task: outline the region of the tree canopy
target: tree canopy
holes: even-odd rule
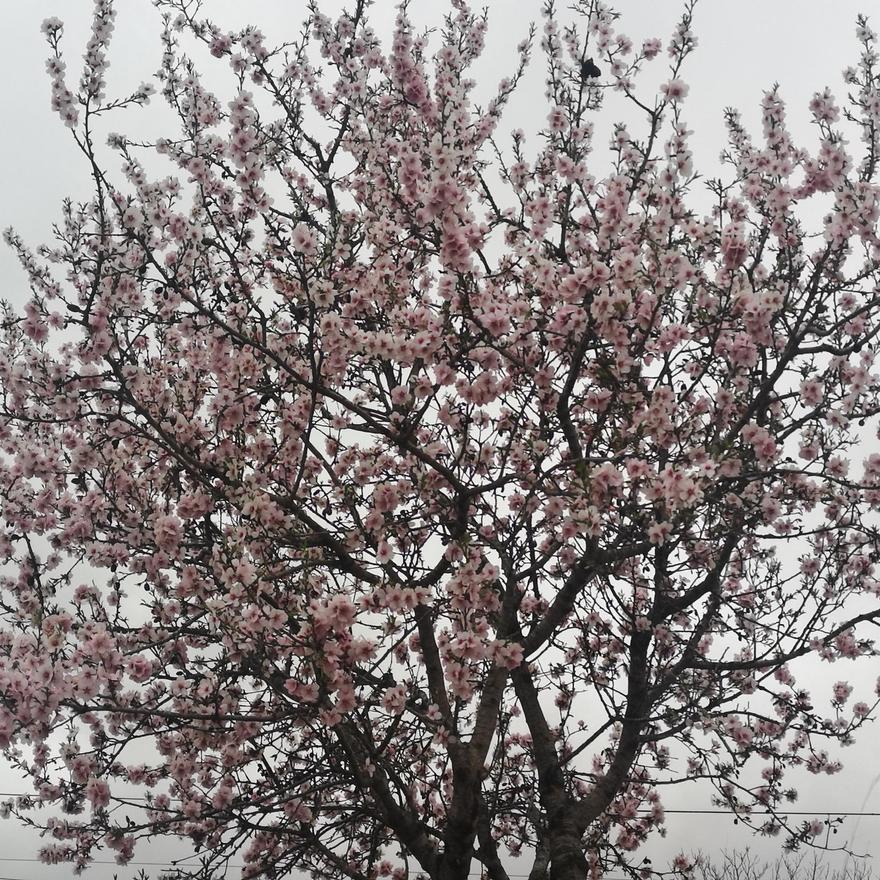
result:
[[[880,619],[878,414],[880,77],[874,33],[859,20],[860,57],[847,73],[842,107],[827,88],[810,103],[817,148],[796,147],[776,88],[763,95],[763,131],[754,137],[730,109],[724,179],[709,181],[710,207],[689,148],[684,65],[694,46],[691,4],[669,40],[632,44],[604,3],[578,0],[565,22],[549,1],[491,101],[477,107],[468,71],[483,50],[487,20],[456,0],[436,33],[419,33],[402,4],[388,47],[372,29],[364,0],[333,21],[313,1],[305,27],[278,46],[253,27],[230,34],[188,0],[155,0],[165,17],[157,91],[177,116],[178,128],[153,144],[106,132],[125,108],[148,103],[151,85],[122,100],[105,95],[113,7],[98,0],[80,82],[71,84],[61,55],[62,22],[46,20],[53,106],[80,148],[95,190],[87,204],[65,203],[51,243],[35,250],[8,231],[31,285],[24,313],[3,307],[0,362],[0,746],[35,789],[5,809],[49,830],[42,859],[85,866],[102,846],[129,862],[139,838],[186,837],[203,853],[202,879],[243,858],[243,876],[463,880],[476,865],[492,880],[508,880],[511,855],[528,854],[531,880],[597,877],[614,865],[651,875],[634,850],[664,822],[663,787],[697,779],[742,820],[797,847],[825,827],[787,815],[797,768],[833,774],[840,767],[828,745],[848,741],[876,708],[877,693],[854,694],[845,671],[832,693],[812,692],[797,675],[803,657],[848,661],[876,655],[871,628]],[[498,124],[535,51],[545,62],[547,106],[535,132],[506,134]],[[626,108],[631,121],[615,126],[610,155],[594,143],[594,117]],[[232,91],[216,95],[200,72],[207,61],[232,74]],[[639,84],[640,71],[667,66],[660,91]]]

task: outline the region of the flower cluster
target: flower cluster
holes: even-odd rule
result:
[[[299,39],[276,47],[255,27],[226,31],[185,0],[162,0],[164,53],[157,85],[180,125],[150,147],[115,133],[107,140],[122,168],[106,167],[90,136],[93,116],[148,102],[149,84],[121,102],[105,97],[114,4],[97,0],[78,88],[67,87],[58,19],[45,21],[53,109],[75,133],[97,185],[91,204],[65,204],[53,244],[34,253],[10,231],[32,292],[20,315],[4,305],[0,328],[0,745],[36,792],[0,810],[26,814],[36,803],[79,818],[48,818],[43,861],[84,867],[100,846],[127,863],[139,839],[164,834],[192,840],[213,874],[239,851],[245,877],[310,872],[331,878],[464,875],[471,853],[491,868],[507,853],[547,852],[552,874],[588,876],[623,864],[665,821],[660,791],[687,774],[715,782],[718,803],[796,844],[821,836],[818,823],[788,824],[795,772],[837,773],[834,742],[847,743],[874,714],[879,698],[841,677],[825,696],[832,717],[820,720],[801,661],[858,662],[876,651],[869,636],[880,594],[880,456],[856,451],[879,427],[880,235],[880,95],[873,35],[861,21],[862,60],[847,73],[848,103],[823,90],[808,105],[819,145],[796,148],[778,89],[765,92],[756,134],[729,110],[725,176],[705,213],[686,122],[686,59],[696,46],[689,5],[670,39],[632,43],[607,4],[577,0],[568,22],[547,2],[538,41],[547,59],[547,115],[504,139],[498,123],[531,58],[532,38],[520,44],[512,72],[485,101],[469,76],[485,46],[487,20],[455,0],[441,30],[419,33],[402,4],[386,47],[369,24],[366,3],[332,20],[314,5]],[[670,67],[650,112],[635,88],[642,68],[665,51]],[[610,165],[594,149],[595,115],[604,107],[630,120],[613,128]],[[198,71],[198,57],[230,68],[233,93],[215,96]],[[146,806],[124,816],[133,790]]]

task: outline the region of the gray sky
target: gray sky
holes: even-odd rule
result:
[[[700,44],[683,75],[691,88],[684,115],[694,134],[695,165],[709,177],[719,173],[718,154],[724,143],[722,108],[731,105],[739,107],[749,128],[760,134],[759,105],[763,90],[778,81],[789,108],[789,124],[798,143],[811,148],[816,143],[805,106],[814,92],[828,86],[843,99],[842,68],[856,61],[858,48],[854,33],[855,14],[870,5],[849,0],[704,0],[696,9],[695,28]],[[54,14],[65,20],[68,75],[75,81],[90,22],[91,0],[1,0],[5,47],[0,57],[0,81],[6,82],[1,103],[4,134],[0,139],[0,229],[13,225],[32,246],[47,240],[63,196],[86,199],[91,195],[86,170],[67,131],[49,109],[49,86],[43,64],[49,52],[39,29],[42,19]],[[839,755],[846,767],[837,777],[792,777],[802,792],[798,809],[823,811],[880,811],[880,765],[875,730],[869,727],[857,745]],[[119,0],[116,33],[110,54],[109,95],[123,95],[159,67],[158,17],[149,0]],[[658,839],[643,851],[657,863],[681,850],[714,852],[726,847],[751,845],[755,851],[775,857],[777,842],[751,838],[726,817],[669,814],[667,839]],[[513,48],[525,35],[529,21],[539,18],[540,0],[489,0],[490,26],[487,55],[474,75],[485,76],[490,89],[513,68]],[[304,15],[303,0],[205,0],[204,8],[217,22],[232,27],[251,21],[261,27],[271,43],[295,34]],[[69,868],[54,869],[27,861],[35,856],[36,840],[8,821],[0,825],[0,879],[66,878]],[[636,42],[655,35],[666,41],[682,7],[676,0],[619,0],[620,29]],[[538,54],[532,74],[501,128],[507,131],[547,117]],[[880,841],[880,818],[848,819],[834,840],[849,839],[858,851],[871,851],[873,840]],[[1,296],[22,304],[27,294],[25,279],[7,248],[0,248]],[[708,791],[687,786],[665,796],[667,809],[711,809]],[[817,691],[824,698],[834,681],[852,677],[852,667],[830,666],[795,669],[796,675],[828,683]],[[87,875],[95,880],[134,878],[138,868],[98,865]],[[113,126],[128,133],[134,128],[161,132],[131,110]],[[138,861],[161,861],[169,856],[168,845],[140,846]],[[394,13],[391,0],[376,0],[373,18],[387,29]],[[859,664],[859,680],[873,681],[880,672],[880,664],[870,660]],[[623,113],[613,92],[602,111],[607,125]],[[0,766],[0,791],[24,790],[11,775]],[[436,3],[413,0],[416,15],[430,21]],[[604,172],[601,143],[594,153],[597,177]],[[526,874],[529,862],[525,857],[510,870]],[[874,845],[874,868],[880,871],[880,846]]]

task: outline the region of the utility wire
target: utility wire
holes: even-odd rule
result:
[[[880,811],[846,810],[827,809],[819,810],[790,810],[782,808],[773,810],[774,814],[782,816],[826,816],[831,815],[839,817],[875,817],[880,816]],[[760,816],[769,814],[769,811],[761,812],[759,807],[750,812],[719,808],[711,809],[663,808],[664,815],[711,815]],[[39,801],[39,797],[36,793],[12,792],[0,792],[0,797],[27,798]],[[147,798],[132,796],[123,796],[119,800],[147,802]],[[654,812],[646,807],[637,811],[641,814],[649,814]]]
[[[132,861],[120,866],[115,860],[105,859],[94,859],[90,860],[89,864],[114,865],[118,867],[155,867],[172,869],[177,868],[184,868],[188,866],[182,864],[187,857],[181,857],[180,863],[170,862],[138,861]],[[41,859],[32,857],[25,858],[5,857],[0,857],[0,862],[31,863],[39,862],[43,863]],[[239,868],[243,868],[245,865],[237,864],[227,865],[228,869]]]
[[[131,867],[157,867],[171,869],[177,868],[181,866],[159,862],[137,862],[133,861],[122,867],[124,868]],[[602,880],[632,880],[627,876],[615,876],[603,875]],[[12,859],[0,858],[0,861],[28,862],[29,863],[41,861],[36,859]],[[105,860],[94,860],[89,864],[96,864],[115,865],[119,867],[115,861]],[[528,878],[530,874],[508,873],[508,878]],[[472,873],[466,876],[470,878],[481,878],[485,876],[483,873]],[[0,880],[25,880],[25,878],[15,878],[0,876]],[[229,865],[225,870],[244,867],[241,865]]]
[[[829,815],[845,817],[863,817],[880,816],[880,812],[824,810],[807,811],[803,810],[788,810],[780,808],[772,811],[774,815],[787,816],[814,816]],[[762,812],[757,811],[745,812],[739,812],[729,809],[664,809],[664,814],[709,815],[720,815],[753,816],[758,817],[770,814],[769,810]],[[643,813],[652,811],[649,810],[639,810]]]
[[[128,865],[120,867],[142,867],[147,866],[173,868],[179,866],[171,865],[165,863],[143,862],[130,862]],[[602,880],[632,880],[630,876],[603,875]],[[526,878],[530,876],[529,874],[509,873],[506,875],[511,878]],[[10,877],[2,875],[0,880],[27,880],[27,878]],[[469,873],[468,878],[481,878],[486,875],[482,873]],[[241,865],[229,865],[226,870],[244,867]],[[103,864],[111,864],[116,865],[116,862],[108,862],[92,862],[92,864],[98,863]],[[33,859],[27,860],[12,860],[15,861],[40,861]],[[4,859],[0,859],[0,861],[7,861]]]
[[[786,816],[829,816],[840,817],[880,817],[880,811],[839,811],[835,810],[813,811],[803,811],[778,810],[776,814]],[[664,814],[693,815],[714,815],[718,816],[733,815],[741,816],[736,811],[728,809],[665,809]],[[125,867],[155,867],[171,869],[187,866],[172,862],[130,861]],[[32,857],[22,858],[0,857],[0,862],[25,863],[42,863],[40,859]],[[115,860],[93,859],[90,864],[119,865]],[[0,797],[27,797],[31,796],[7,792],[0,792]],[[632,880],[628,877],[604,876],[603,880]],[[509,878],[529,878],[529,874],[509,874]],[[233,864],[227,866],[227,870],[242,868],[243,865]],[[0,880],[26,880],[26,878],[0,877]],[[483,878],[484,874],[468,874],[469,878]],[[758,818],[767,814],[759,813],[747,814]],[[191,856],[181,856],[182,862]],[[642,814],[651,811],[641,810]]]

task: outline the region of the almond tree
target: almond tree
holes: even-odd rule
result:
[[[682,65],[695,46],[689,5],[670,40],[633,45],[601,2],[578,0],[570,27],[549,3],[491,102],[476,107],[468,71],[483,49],[487,21],[456,0],[439,31],[419,34],[402,4],[389,48],[371,30],[364,0],[332,22],[314,0],[304,30],[276,48],[255,28],[227,34],[188,0],[162,0],[164,52],[157,90],[180,119],[177,131],[149,145],[107,131],[123,109],[148,102],[150,86],[118,101],[104,94],[113,7],[99,0],[79,86],[66,79],[59,20],[45,21],[53,106],[75,139],[94,181],[88,204],[66,203],[51,245],[33,251],[10,231],[32,290],[22,315],[5,307],[0,355],[0,555],[0,743],[35,791],[4,808],[48,830],[42,859],[84,866],[104,846],[127,863],[139,838],[182,836],[202,851],[201,879],[242,858],[245,877],[408,878],[462,880],[473,870],[507,880],[511,854],[529,855],[531,880],[595,877],[614,864],[651,874],[632,853],[663,821],[662,786],[697,779],[742,820],[797,847],[825,829],[786,815],[794,767],[833,774],[829,743],[847,742],[877,704],[844,681],[813,695],[795,679],[801,660],[875,656],[870,626],[878,621],[880,455],[869,451],[880,413],[875,357],[880,318],[879,79],[874,33],[860,20],[861,61],[846,73],[845,110],[826,89],[810,104],[818,148],[795,147],[775,88],[763,96],[763,134],[754,140],[730,110],[726,177],[705,187],[691,163]],[[548,115],[539,133],[501,133],[501,116],[538,41],[546,64]],[[192,60],[208,53],[233,77],[231,94],[215,96]],[[632,120],[615,127],[609,158],[592,125],[602,109]],[[640,70],[669,67],[660,91],[637,84]]]

